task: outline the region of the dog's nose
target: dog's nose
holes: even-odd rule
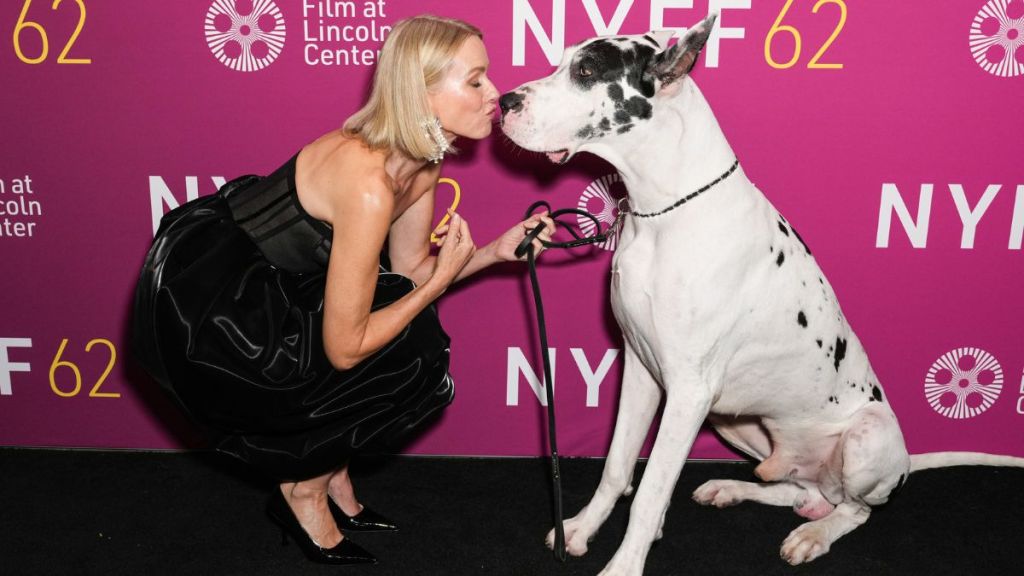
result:
[[[499,105],[502,111],[503,115],[508,113],[510,111],[519,111],[522,107],[522,101],[524,100],[524,96],[520,93],[514,92],[510,92],[501,96],[499,100]]]

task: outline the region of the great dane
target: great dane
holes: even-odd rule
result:
[[[556,72],[501,96],[503,130],[519,147],[543,153],[559,165],[583,150],[613,163],[628,190],[629,215],[625,218],[611,270],[611,305],[624,336],[624,375],[614,436],[600,483],[590,503],[565,523],[567,550],[580,556],[621,495],[630,495],[633,469],[663,393],[665,401],[660,428],[633,504],[624,540],[602,574],[641,575],[650,545],[659,537],[670,497],[699,428],[706,418],[727,442],[760,462],[754,471],[767,485],[725,480],[705,482],[692,496],[700,503],[724,507],[747,500],[790,507],[809,521],[796,528],[781,545],[781,556],[795,566],[825,554],[834,541],[866,521],[873,506],[885,503],[913,470],[959,464],[1023,465],[1024,459],[966,453],[909,456],[895,415],[860,343],[843,314],[831,286],[795,229],[747,178],[690,73],[717,19],[712,14],[668,48],[672,34],[663,32],[592,39],[567,49]]]

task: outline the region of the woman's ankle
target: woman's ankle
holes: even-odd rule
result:
[[[348,475],[347,470],[343,469],[332,476],[328,485],[328,492],[331,498],[342,510],[346,515],[353,516],[357,514],[362,510],[362,506],[358,501],[354,492],[354,488]]]

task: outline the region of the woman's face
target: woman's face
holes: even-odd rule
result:
[[[477,36],[471,36],[463,44],[455,55],[440,83],[431,89],[428,95],[431,107],[436,115],[450,140],[457,136],[475,139],[481,139],[489,135],[492,130],[499,92],[487,76],[489,61],[483,42]]]

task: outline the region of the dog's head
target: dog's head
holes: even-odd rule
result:
[[[499,102],[502,112],[502,129],[516,144],[528,150],[546,153],[551,161],[561,164],[589,144],[622,138],[652,120],[655,108],[662,100],[674,97],[707,41],[717,16],[713,14],[689,30],[675,45],[667,46],[674,34],[670,31],[653,31],[646,34],[593,38],[567,49],[557,70],[549,76],[523,85],[501,97]]]

